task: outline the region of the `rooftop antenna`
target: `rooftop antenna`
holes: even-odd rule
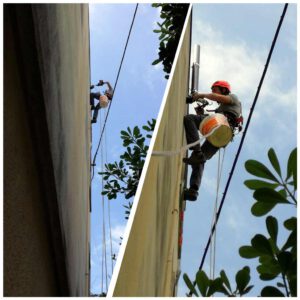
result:
[[[191,89],[192,93],[199,90],[199,80],[200,62],[200,45],[197,45],[197,43],[194,47],[194,62],[192,66],[192,84]]]

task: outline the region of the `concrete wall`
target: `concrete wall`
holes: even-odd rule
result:
[[[133,200],[138,202],[136,210],[131,217],[133,220],[119,272],[116,276],[116,281],[110,286],[109,295],[118,296],[174,296],[179,266],[179,222],[180,202],[182,191],[185,171],[181,155],[169,157],[163,157],[151,156],[139,199]],[[185,142],[183,123],[183,117],[186,113],[187,107],[185,103],[185,98],[188,93],[189,64],[190,52],[190,20],[188,20],[185,32],[183,31],[183,40],[178,59],[174,64],[175,68],[170,87],[165,104],[163,108],[160,123],[158,118],[158,129],[153,150],[158,151],[176,150],[181,148]]]
[[[6,5],[4,7],[4,296],[87,296],[89,291],[89,250],[90,156],[89,77],[89,38],[88,5],[72,4],[24,5]]]

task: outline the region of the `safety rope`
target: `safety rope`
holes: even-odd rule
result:
[[[111,221],[111,212],[110,205],[110,201],[107,197],[108,206],[107,204],[108,210],[108,224],[109,230],[110,248],[111,266],[111,275],[113,274],[114,264],[113,254],[112,241]],[[105,143],[105,161],[106,163],[108,159],[107,156],[107,132],[105,131],[104,139]]]
[[[188,149],[200,143],[201,143],[201,141],[205,139],[211,135],[215,133],[214,132],[222,126],[223,125],[218,125],[209,133],[205,135],[200,135],[199,139],[198,140],[194,142],[184,146],[181,148],[177,150],[171,151],[173,150],[167,151],[153,151],[151,155],[154,156],[164,156],[162,157],[169,156],[174,156],[180,154],[185,154]]]
[[[247,132],[252,116],[257,100],[259,96],[262,85],[268,68],[270,60],[272,56],[273,50],[275,46],[279,32],[287,10],[288,4],[285,4],[276,32],[274,36],[270,50],[267,59],[260,81],[258,87],[252,106],[251,106],[249,115],[246,124],[245,129],[242,135],[241,141],[238,148],[237,153],[234,160],[225,188],[223,195],[218,211],[216,215],[216,219],[213,226],[206,245],[203,256],[198,270],[202,270],[207,253],[209,247],[211,242],[212,235],[213,235],[221,212],[231,180],[238,160],[244,141]],[[188,296],[192,296],[193,292],[190,290]],[[196,279],[193,283],[194,287],[196,284]]]
[[[102,238],[101,255],[101,294],[104,294],[104,245],[104,238],[103,227],[104,213],[103,200],[103,196],[101,197],[102,203],[101,201],[102,207]],[[101,117],[101,110],[100,112],[99,119],[99,123],[101,127],[102,118]],[[103,187],[103,177],[101,182],[102,184]],[[101,169],[102,167],[102,160],[101,161]],[[101,155],[103,152],[104,151],[101,151]],[[102,156],[100,157],[102,158]]]
[[[107,292],[108,288],[108,280],[107,265],[107,261],[106,240],[106,232],[105,203],[105,199],[104,195],[101,196],[102,212],[102,245],[101,274],[101,290],[102,294]],[[104,166],[104,146],[106,146],[102,144],[101,147],[101,169],[103,172]],[[99,122],[101,126],[102,120],[102,114],[100,110]],[[103,176],[102,179],[102,189],[104,184]],[[106,288],[104,292],[104,281],[105,282],[105,286]]]
[[[114,264],[113,254],[112,241],[111,224],[110,206],[110,200],[108,200],[108,215],[109,229],[110,245],[110,249],[111,265],[111,274],[113,274]]]
[[[102,264],[102,268],[104,268],[105,275],[106,291],[107,293],[108,287],[108,281],[107,264],[107,260],[106,241],[106,233],[105,214],[105,198],[103,194],[102,196],[102,209],[103,213],[102,228],[102,262],[104,262],[104,267]],[[104,180],[102,178],[102,185],[104,184]],[[103,274],[103,270],[102,272],[102,276],[104,276]]]
[[[223,168],[223,164],[225,156],[225,152],[226,148],[223,148],[223,153],[222,162],[221,159],[221,148],[218,152],[218,161],[217,176],[216,193],[216,197],[215,201],[213,214],[212,218],[211,229],[215,221],[218,205],[219,195],[219,189],[221,181],[221,177]],[[215,229],[215,231],[212,244],[210,248],[210,278],[214,280],[215,272],[216,250],[216,236],[217,232]]]
[[[123,62],[126,52],[128,44],[132,29],[135,19],[137,10],[138,8],[138,4],[136,4],[136,5],[130,28],[129,31],[126,42],[123,52],[122,58],[120,63],[116,79],[113,90],[112,99],[113,101],[113,96],[114,96],[117,85],[119,78],[119,77],[123,63]],[[110,110],[111,109],[112,101],[110,101],[106,116],[103,127],[101,132],[100,137],[95,154],[93,159],[92,166],[92,172],[91,181],[93,180],[94,176],[94,168],[96,164],[96,159],[98,152],[102,139],[103,134],[107,121]]]

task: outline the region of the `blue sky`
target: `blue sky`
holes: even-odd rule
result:
[[[297,145],[296,134],[297,126],[296,121],[297,115],[296,46],[296,5],[290,3],[273,55],[251,122],[244,144],[223,208],[217,228],[216,265],[216,276],[224,268],[232,282],[237,271],[246,265],[252,266],[251,275],[255,287],[249,296],[259,296],[262,286],[268,285],[268,281],[261,284],[256,273],[254,260],[246,260],[239,257],[238,250],[240,246],[249,244],[252,237],[257,233],[266,233],[264,217],[258,218],[252,216],[250,210],[253,203],[252,192],[243,185],[243,181],[253,177],[244,170],[244,162],[249,159],[255,159],[263,162],[269,166],[267,152],[270,147],[274,148],[285,169],[289,153]],[[250,107],[254,98],[265,63],[283,8],[283,4],[194,4],[193,27],[193,44],[200,44],[201,48],[200,69],[200,91],[208,92],[213,81],[222,79],[231,82],[233,93],[237,94],[243,105],[243,114],[246,122]],[[206,165],[197,203],[188,202],[185,214],[182,257],[181,265],[182,273],[187,273],[192,279],[199,266],[209,235],[216,193],[216,181],[218,153]],[[229,144],[226,149],[220,192],[221,198],[241,136],[237,136],[234,142]],[[281,221],[297,213],[290,207],[286,208],[278,207],[270,213]],[[188,290],[180,277],[178,295],[183,297]],[[204,267],[205,271],[209,272],[209,252]]]
[[[166,84],[161,66],[152,66],[151,63],[157,58],[158,44],[158,35],[153,33],[153,29],[157,28],[156,21],[159,21],[159,11],[148,4],[140,4],[138,10],[125,57],[106,126],[106,133],[102,143],[103,147],[99,152],[92,188],[91,242],[91,293],[98,293],[102,291],[102,270],[102,222],[103,216],[101,200],[101,177],[97,174],[101,169],[101,153],[103,153],[103,161],[111,162],[118,161],[120,156],[124,151],[120,137],[120,131],[137,125],[141,128],[147,121],[157,116]],[[115,81],[135,8],[135,4],[90,4],[90,21],[91,83],[97,83],[99,79],[108,80],[113,86]],[[110,201],[113,253],[118,253],[120,238],[123,234],[126,223],[123,205],[127,202],[122,196],[117,199]],[[93,156],[99,139],[100,130],[107,110],[102,110],[99,115],[97,124],[93,125],[93,145],[92,154]],[[106,226],[108,261],[108,275],[111,276],[109,232]],[[107,199],[105,199],[105,211],[106,225],[108,225]],[[103,87],[94,89],[104,91]],[[106,292],[105,278],[103,288]]]
[[[296,82],[296,4],[291,4],[288,9],[265,80],[235,173],[232,180],[218,225],[217,236],[216,275],[223,268],[233,281],[236,271],[246,265],[255,266],[252,260],[241,259],[238,254],[239,247],[250,243],[251,238],[258,232],[265,233],[264,218],[256,218],[249,212],[253,203],[252,194],[243,184],[244,180],[251,178],[244,170],[244,162],[248,159],[256,159],[268,163],[267,152],[270,147],[274,148],[279,158],[285,165],[290,152],[296,145],[296,99],[297,95]],[[211,83],[220,78],[230,82],[234,93],[238,95],[243,104],[244,119],[247,119],[282,10],[284,4],[194,4],[193,29],[193,44],[197,43],[201,45],[200,79],[200,90],[209,93]],[[120,138],[120,131],[128,126],[144,125],[147,120],[157,116],[166,84],[161,67],[154,67],[150,64],[156,57],[158,45],[158,36],[152,32],[159,17],[158,11],[147,4],[141,4],[139,8],[129,44],[106,128],[106,138],[102,148],[103,159],[112,162],[118,159],[123,150]],[[92,4],[90,8],[91,68],[91,80],[94,84],[100,79],[108,80],[113,84],[115,80],[134,10],[136,4]],[[207,163],[197,203],[188,202],[185,215],[181,271],[192,277],[198,268],[208,237],[214,205],[218,154]],[[91,247],[91,289],[93,293],[101,293],[101,248],[102,231],[101,188],[100,176],[96,175],[93,181],[92,198],[93,211],[91,221],[92,236]],[[124,198],[111,201],[111,219],[114,253],[118,251],[119,238],[123,233],[126,222],[124,215]],[[234,141],[226,149],[220,191],[222,194],[241,136],[237,136]],[[272,212],[281,221],[296,213],[292,208],[283,213],[280,207]],[[93,127],[93,154],[99,138],[100,126],[100,117]],[[250,295],[255,296],[260,293],[261,287],[254,268],[251,272],[252,282],[257,285]],[[188,290],[180,277],[178,295],[183,297]],[[97,161],[96,174],[101,168],[101,154]],[[207,257],[204,269],[208,270],[209,257]],[[102,110],[102,121],[106,112]]]

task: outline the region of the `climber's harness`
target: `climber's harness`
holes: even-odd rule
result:
[[[226,116],[226,117],[234,135],[237,134],[242,131],[243,127],[243,117],[241,114],[238,118],[234,113],[228,112],[219,112],[221,113]],[[204,100],[197,101],[197,107],[195,107],[195,110],[198,115],[205,115],[204,110],[204,109],[209,103],[208,101],[203,99]],[[215,112],[216,110],[217,109],[211,110],[206,109],[207,112]]]
[[[234,116],[236,115],[230,112],[223,112],[223,113],[226,117],[231,128],[233,132],[233,134],[236,134],[242,131],[243,127],[243,116],[241,115],[238,117]]]

